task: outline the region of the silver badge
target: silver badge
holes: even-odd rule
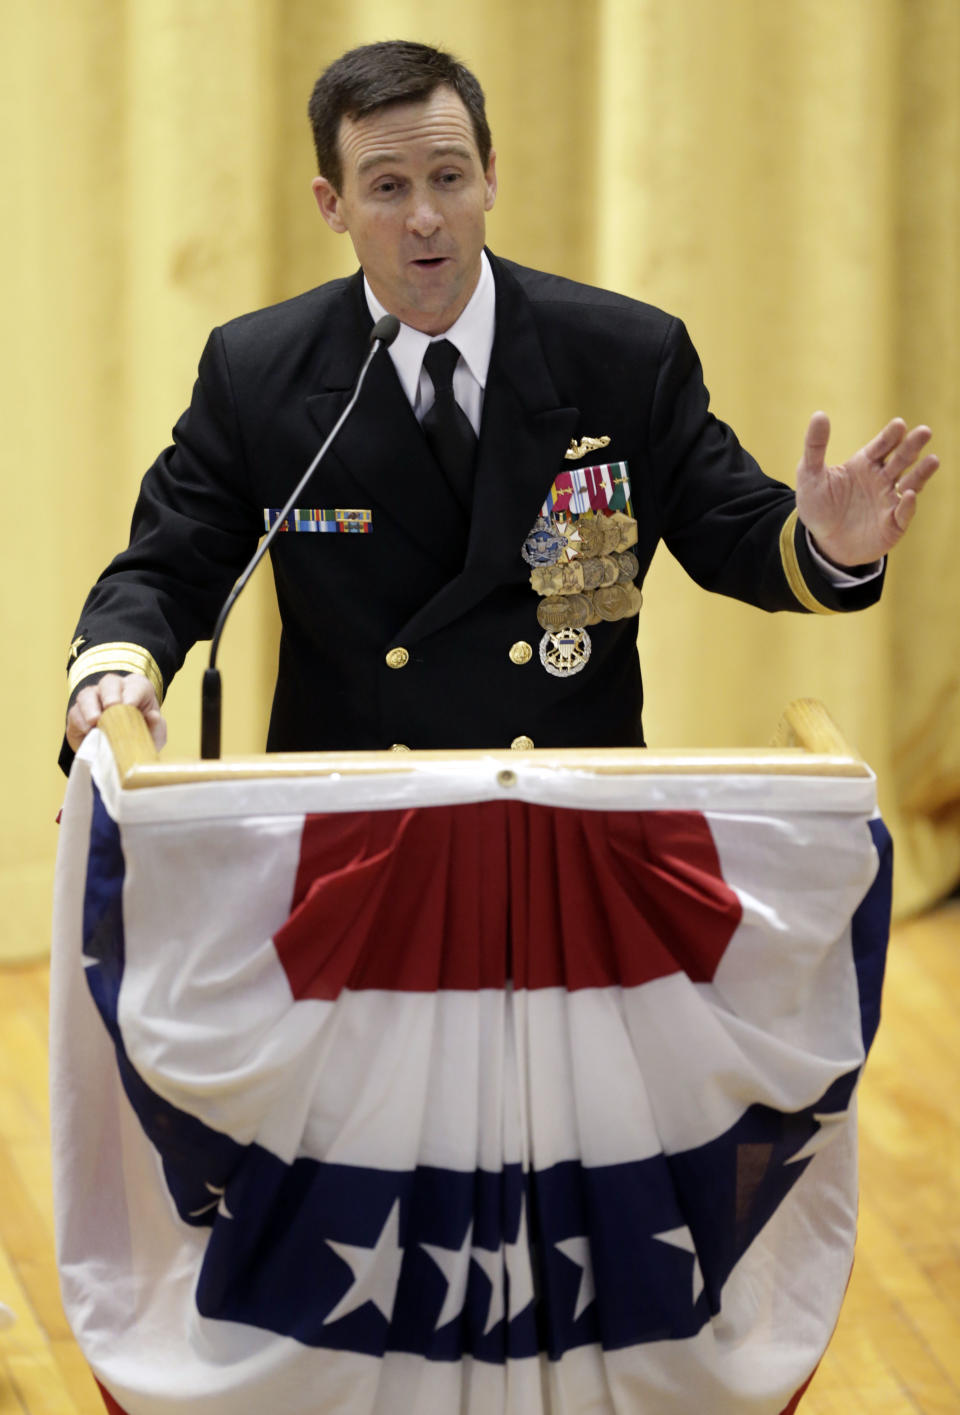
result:
[[[540,661],[550,675],[564,678],[579,673],[587,664],[591,651],[591,640],[586,630],[567,626],[556,631],[544,633],[539,649]]]
[[[521,548],[522,558],[532,567],[550,566],[556,564],[566,543],[562,535],[557,532],[544,517],[539,516]]]

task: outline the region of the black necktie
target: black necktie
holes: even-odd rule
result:
[[[422,426],[430,446],[441,466],[453,492],[468,514],[471,508],[475,453],[477,439],[469,420],[456,401],[453,390],[453,373],[460,356],[457,347],[447,340],[438,340],[428,346],[423,362],[434,386],[434,403],[423,418]]]

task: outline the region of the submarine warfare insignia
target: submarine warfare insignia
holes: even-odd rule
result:
[[[540,662],[552,677],[570,677],[582,671],[590,659],[592,644],[586,627],[637,615],[643,599],[634,581],[639,572],[639,558],[629,548],[637,544],[638,530],[632,511],[627,463],[615,463],[569,470],[559,473],[520,552],[530,568],[530,585],[540,597],[536,618],[544,633],[540,646]],[[580,455],[596,446],[606,445],[609,439],[585,439]]]
[[[575,629],[571,627],[565,627],[556,632],[546,632],[541,641],[539,652],[541,663],[551,676],[562,677],[572,676],[581,671],[587,664],[591,651],[591,641],[585,629]]]
[[[571,461],[579,460],[589,452],[599,450],[609,445],[611,438],[605,435],[600,437],[584,437],[579,444],[575,439],[571,439],[569,447],[564,455],[566,460]]]

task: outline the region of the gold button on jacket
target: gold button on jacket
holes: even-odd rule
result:
[[[525,641],[518,641],[512,645],[509,651],[509,658],[514,664],[521,665],[528,663],[534,654],[530,644]]]
[[[403,647],[396,647],[387,652],[385,659],[387,666],[393,669],[398,669],[404,667],[408,663],[410,655],[408,651]]]
[[[521,735],[513,739],[510,745],[512,750],[520,751],[524,751],[533,749],[535,744],[529,736],[525,735]]]

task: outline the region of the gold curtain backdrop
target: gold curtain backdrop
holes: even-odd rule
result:
[[[783,703],[796,696],[819,696],[879,774],[882,807],[898,841],[897,911],[921,910],[960,880],[960,399],[960,4],[955,0],[649,0],[493,0],[459,9],[430,0],[37,0],[1,6],[2,123],[3,439],[7,545],[2,561],[3,773],[0,959],[38,955],[47,947],[67,648],[85,590],[126,537],[136,487],[189,396],[201,346],[214,324],[353,269],[352,250],[322,226],[308,188],[314,169],[304,104],[317,72],[353,44],[403,35],[450,47],[477,71],[486,89],[502,187],[488,232],[494,251],[661,305],[685,318],[703,359],[714,406],[771,474],[792,480],[809,412],[823,406],[833,417],[832,453],[849,454],[893,414],[931,423],[943,467],[891,564],[882,604],[850,619],[770,616],[699,591],[662,550],[647,583],[639,633],[651,743],[749,745],[766,742]],[[276,625],[268,570],[232,618],[224,640],[225,751],[262,750],[275,661]],[[171,752],[195,754],[203,649],[195,650],[168,696]]]

